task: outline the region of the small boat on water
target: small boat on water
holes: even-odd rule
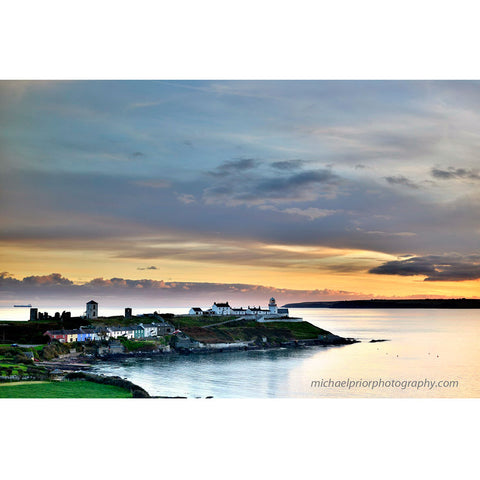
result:
[[[14,305],[14,307],[19,307],[23,308],[32,307],[32,305],[30,304],[27,304],[23,305]]]

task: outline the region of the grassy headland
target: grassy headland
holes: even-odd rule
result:
[[[74,381],[54,382],[45,381],[41,382],[17,382],[0,384],[0,398],[132,398],[132,394],[129,390],[113,385],[107,385],[86,381]]]
[[[233,321],[236,317],[218,317],[176,317],[171,320],[175,327],[180,329],[188,336],[203,343],[229,343],[239,341],[255,341],[266,337],[269,342],[276,343],[298,340],[316,339],[322,336],[332,335],[327,331],[306,322],[282,322],[260,323],[253,320],[248,320],[244,319]],[[229,322],[222,325],[210,326],[227,321]]]

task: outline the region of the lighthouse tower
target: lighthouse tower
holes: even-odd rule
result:
[[[269,309],[270,313],[275,314],[279,313],[278,312],[278,310],[276,302],[274,297],[273,296],[270,300],[269,305]]]

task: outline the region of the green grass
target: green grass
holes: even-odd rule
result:
[[[87,381],[66,381],[62,382],[28,382],[17,384],[15,382],[0,384],[0,398],[132,398],[132,394],[127,390],[116,386],[99,384]]]
[[[35,351],[39,352],[42,351],[45,346],[46,345],[37,345],[37,346],[25,348],[24,350],[27,351]]]
[[[276,329],[287,328],[290,333],[297,339],[309,339],[316,338],[320,335],[326,335],[331,332],[328,332],[305,321],[303,322],[288,322],[287,324],[284,322],[273,322],[265,324],[268,331],[268,328]]]
[[[27,366],[23,365],[17,364],[0,363],[0,369],[5,368],[13,368],[17,370],[27,371]]]
[[[237,316],[175,316],[170,322],[177,328],[181,329],[187,327],[202,327],[238,318],[238,314]]]
[[[135,324],[138,320],[134,317],[130,318],[126,318],[123,316],[113,316],[109,317],[99,317],[96,319],[90,321],[90,324],[95,327],[98,326],[126,326]]]
[[[279,322],[259,323],[253,320],[241,320],[214,327],[206,328],[195,326],[184,327],[182,330],[192,338],[205,343],[211,343],[255,340],[266,336],[269,341],[280,342],[296,340],[315,339],[322,335],[326,335],[330,333],[307,322]]]
[[[126,338],[120,337],[119,339],[120,341],[128,351],[147,350],[154,350],[158,342],[154,341],[142,340],[131,340]]]

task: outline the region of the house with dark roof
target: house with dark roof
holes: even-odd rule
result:
[[[203,310],[201,308],[197,307],[192,307],[189,312],[189,315],[203,315]]]
[[[84,341],[96,341],[100,340],[100,337],[95,328],[91,328],[80,326],[77,341],[81,342]]]
[[[203,312],[203,315],[233,315],[253,317],[258,321],[261,319],[268,319],[270,320],[277,319],[281,321],[289,321],[289,313],[287,308],[278,308],[275,298],[271,297],[269,301],[268,308],[249,306],[247,308],[239,307],[239,308],[230,306],[228,302],[221,303],[219,302],[214,302],[212,308]],[[189,313],[192,314],[197,309],[193,306]]]
[[[174,326],[169,323],[165,321],[161,321],[163,322],[156,322],[155,324],[157,327],[157,336],[163,336],[168,335],[173,333],[175,329]]]
[[[214,302],[214,303],[211,309],[216,315],[230,315],[232,310],[228,302],[228,301],[224,303],[220,303]]]
[[[64,331],[66,335],[66,341],[67,343],[76,342],[78,337],[79,330],[78,329],[75,329],[71,330],[66,330]]]
[[[107,327],[107,332],[108,338],[112,338],[125,337],[129,339],[133,339],[134,337],[134,331],[131,327],[123,326],[114,326],[110,327]]]
[[[143,327],[140,325],[132,325],[130,328],[133,330],[134,334],[134,338],[136,339],[140,338],[144,338],[145,334],[143,333],[145,332]]]
[[[145,324],[141,323],[140,325],[144,330],[144,337],[156,337],[158,333],[158,329],[157,325],[153,323],[149,324]]]
[[[62,343],[68,342],[67,341],[67,336],[65,331],[63,330],[48,330],[43,334],[49,336],[51,342],[53,340],[57,340]]]
[[[231,314],[234,315],[247,315],[247,309],[246,309],[242,307],[239,308],[231,307]]]

